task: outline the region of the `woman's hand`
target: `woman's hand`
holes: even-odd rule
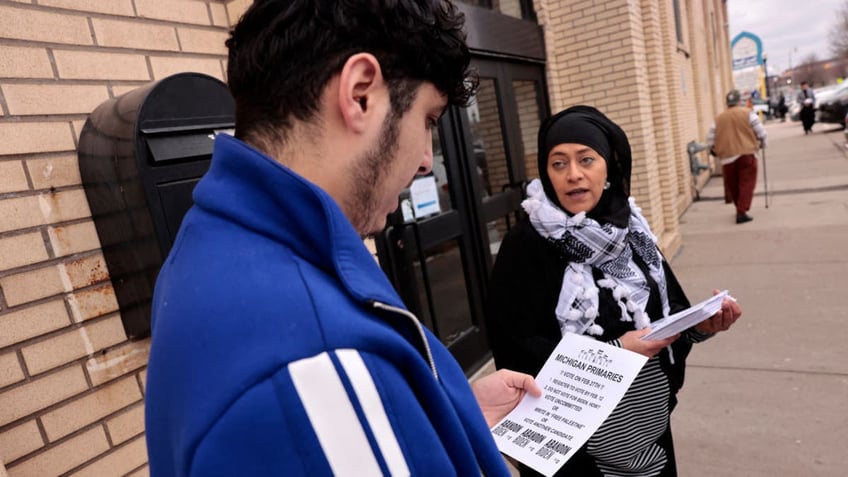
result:
[[[489,427],[493,426],[514,409],[528,391],[534,397],[541,397],[541,390],[530,375],[509,370],[502,369],[477,380],[470,385]]]
[[[619,338],[622,348],[638,353],[650,358],[679,338],[680,334],[675,335],[661,340],[642,340],[641,337],[647,334],[651,331],[649,327],[639,330],[629,331]]]
[[[731,298],[727,297],[722,300],[721,310],[708,319],[703,321],[695,326],[695,330],[703,334],[712,334],[729,329],[739,318],[742,313],[741,308],[736,301]],[[714,295],[719,293],[719,290],[714,290]]]

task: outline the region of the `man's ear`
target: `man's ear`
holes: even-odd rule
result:
[[[339,79],[338,103],[341,115],[346,126],[353,131],[359,133],[365,131],[369,120],[375,116],[374,107],[378,95],[377,93],[385,87],[379,62],[371,53],[358,53],[348,58],[341,71]]]

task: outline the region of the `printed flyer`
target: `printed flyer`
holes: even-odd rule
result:
[[[590,438],[614,409],[647,360],[645,356],[579,335],[567,332],[536,377],[536,382],[544,393],[538,398],[527,395],[512,412],[492,428],[492,433],[501,452],[550,477]]]

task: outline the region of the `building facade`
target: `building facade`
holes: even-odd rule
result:
[[[721,1],[537,1],[536,6],[539,22],[544,28],[552,110],[559,110],[572,104],[589,103],[604,111],[626,131],[632,143],[634,161],[632,191],[667,255],[673,256],[681,240],[678,225],[678,218],[692,200],[694,184],[687,157],[686,145],[691,141],[702,142],[715,115],[724,109],[723,96],[732,86],[725,2]]]
[[[225,80],[227,29],[249,5],[250,0],[0,0],[0,476],[95,475],[147,475],[143,420],[145,371],[149,347],[148,338],[130,339],[83,186],[77,149],[86,118],[99,104],[179,72],[192,71]],[[424,217],[396,216],[373,244],[378,259],[408,303],[447,345],[471,374],[489,359],[481,321],[486,278],[501,238],[516,218],[523,185],[535,176],[536,130],[543,116],[575,104],[591,104],[604,111],[627,131],[634,151],[633,192],[669,257],[680,247],[679,218],[709,174],[692,175],[686,146],[690,141],[703,142],[713,117],[724,108],[723,97],[732,82],[725,2],[721,0],[480,0],[463,3],[481,88],[473,107],[448,111],[439,127],[434,179],[442,196],[440,211]]]

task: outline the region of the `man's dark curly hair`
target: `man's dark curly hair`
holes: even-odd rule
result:
[[[466,105],[477,84],[469,74],[470,55],[463,30],[464,16],[447,0],[256,0],[244,14],[226,42],[228,49],[228,84],[236,103],[236,135],[243,139],[251,137],[284,141],[295,120],[310,121],[318,110],[321,93],[329,80],[339,72],[349,57],[360,52],[371,53],[377,58],[389,88],[392,109],[400,117],[411,105],[417,88],[424,80],[433,83],[438,90],[447,95],[449,105]]]

